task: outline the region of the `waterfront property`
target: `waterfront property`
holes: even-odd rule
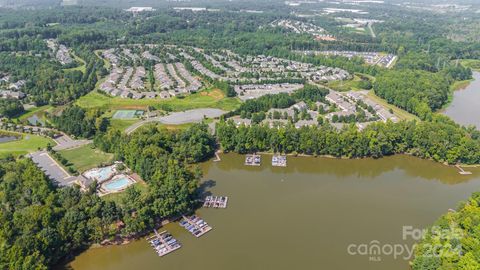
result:
[[[261,164],[261,156],[259,155],[254,154],[252,155],[246,155],[245,160],[245,165],[250,166],[260,166]]]
[[[225,208],[227,207],[228,197],[218,196],[207,196],[204,202],[203,207],[208,208]]]
[[[147,240],[154,249],[158,256],[164,256],[180,248],[181,248],[181,244],[169,233],[165,231],[158,233],[155,229],[154,231],[154,235],[150,237],[147,238]]]
[[[150,269],[242,270],[249,269],[268,269],[285,270],[298,269],[298,261],[302,262],[303,269],[409,270],[408,261],[384,255],[381,261],[371,262],[368,256],[348,254],[347,249],[350,244],[367,244],[373,239],[383,243],[400,243],[412,246],[415,242],[410,238],[402,240],[402,226],[411,225],[415,228],[425,228],[450,208],[454,208],[460,200],[465,200],[480,183],[480,168],[469,168],[473,175],[459,175],[456,168],[406,155],[391,156],[379,159],[343,159],[316,157],[288,156],[288,168],[274,169],[270,163],[263,162],[262,167],[253,169],[243,165],[244,155],[229,153],[221,155],[222,162],[208,161],[200,165],[205,173],[204,181],[214,180],[216,184],[207,189],[211,194],[234,198],[234,202],[229,200],[228,211],[216,211],[202,207],[195,212],[214,227],[214,233],[200,239],[193,237],[176,223],[168,223],[160,230],[167,230],[183,245],[179,251],[160,258],[147,241],[133,241],[129,244],[89,249],[70,262],[67,269],[111,270]]]
[[[272,158],[272,166],[282,167],[286,167],[287,165],[287,157],[284,155],[273,155]]]
[[[198,238],[205,234],[211,230],[212,230],[212,227],[207,224],[204,220],[197,216],[194,215],[189,217],[185,216],[184,215],[182,221],[180,221],[180,226],[184,227],[187,230],[193,235]]]

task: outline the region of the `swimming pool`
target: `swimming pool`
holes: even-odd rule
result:
[[[111,177],[112,177],[115,172],[115,165],[114,165],[106,167],[93,169],[88,171],[84,173],[84,176],[88,178],[92,178],[98,181],[98,182],[102,182],[107,180]]]
[[[102,187],[105,191],[109,192],[113,192],[118,191],[124,189],[130,185],[134,183],[134,181],[129,177],[125,175],[117,175],[111,180],[103,184]]]

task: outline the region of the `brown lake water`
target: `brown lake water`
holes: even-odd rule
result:
[[[468,86],[463,89],[454,92],[453,102],[448,106],[444,112],[444,114],[450,117],[455,121],[460,124],[465,125],[475,125],[480,130],[480,72],[474,72],[473,74],[474,80]]]
[[[455,208],[459,201],[467,199],[472,192],[480,190],[480,169],[473,169],[474,175],[459,175],[456,169],[432,162],[402,155],[378,159],[343,160],[337,159],[305,157],[288,157],[288,168],[274,168],[269,165],[271,156],[263,155],[261,167],[247,167],[243,165],[244,156],[234,154],[222,155],[222,161],[203,163],[205,183],[210,187],[206,190],[216,195],[230,196],[228,209],[200,209],[197,213],[215,228],[198,240],[176,223],[169,224],[164,228],[183,244],[182,248],[164,257],[158,257],[144,238],[127,245],[89,249],[78,256],[66,268],[78,270],[177,269],[215,270],[274,269],[350,269],[381,270],[409,269],[408,260],[387,255],[375,256],[349,254],[348,250],[355,252],[360,244],[368,244],[375,240],[382,245],[412,245],[415,241],[409,237],[406,241],[402,239],[403,226],[422,228],[430,225],[450,208]]]

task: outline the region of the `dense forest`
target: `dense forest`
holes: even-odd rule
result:
[[[92,110],[87,112],[86,110],[77,106],[71,106],[63,110],[61,114],[58,116],[53,115],[52,117],[53,123],[56,128],[69,134],[77,137],[90,138],[94,136],[98,132],[105,132],[109,125],[109,119],[101,116],[103,112],[96,110]]]
[[[3,116],[11,118],[12,117],[20,115],[24,112],[24,110],[23,106],[20,101],[16,100],[0,99],[0,117]]]

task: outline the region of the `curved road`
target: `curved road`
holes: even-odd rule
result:
[[[166,116],[156,117],[151,118],[140,121],[128,127],[125,131],[128,135],[144,124],[154,122],[158,122],[164,124],[169,124],[176,125],[188,123],[194,123],[201,122],[205,118],[212,118],[219,117],[227,112],[223,110],[211,108],[203,108],[199,109],[188,110],[183,112],[174,112]]]

